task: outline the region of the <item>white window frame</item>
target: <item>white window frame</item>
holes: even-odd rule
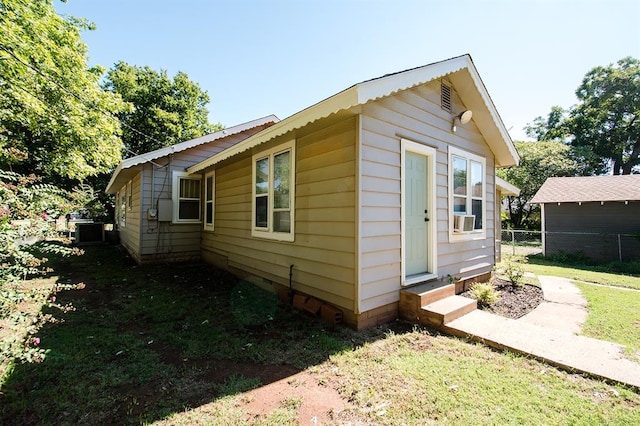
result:
[[[212,231],[214,230],[215,216],[215,201],[216,197],[215,188],[215,171],[211,171],[205,174],[204,178],[203,207],[203,214],[202,219],[203,223],[203,227],[205,230]],[[211,177],[212,195],[212,199],[210,200],[207,199],[208,191],[208,181]],[[211,204],[211,222],[207,222],[207,208],[208,204]]]
[[[293,242],[295,238],[295,143],[295,139],[275,147],[261,152],[252,156],[252,204],[251,227],[251,236],[256,237],[288,242]],[[273,230],[273,219],[274,209],[273,205],[274,195],[273,175],[274,161],[274,157],[288,151],[290,152],[290,174],[289,178],[290,186],[289,194],[290,198],[289,204],[290,220],[289,232],[277,232]],[[268,198],[267,211],[267,227],[257,227],[255,222],[256,216],[256,162],[264,159],[268,159],[268,170],[269,188],[266,197]]]
[[[128,211],[132,211],[132,181],[129,181],[127,184],[127,207]]]
[[[448,184],[449,188],[448,192],[449,204],[449,238],[450,242],[486,239],[488,219],[486,214],[487,206],[487,179],[486,158],[463,150],[455,147],[450,146],[448,154]],[[482,200],[482,228],[465,233],[455,233],[454,230],[454,163],[454,157],[465,158],[467,165],[467,179],[466,214],[472,214],[472,200]],[[471,173],[471,162],[481,163],[482,169],[482,197],[474,197],[472,192]]]
[[[186,172],[182,172],[174,171],[172,178],[173,219],[172,223],[182,224],[185,223],[201,223],[202,219],[202,183],[200,174],[190,174]],[[199,204],[198,209],[198,219],[180,219],[179,215],[180,197],[180,183],[181,179],[196,180],[200,181],[200,192],[198,200]],[[197,199],[193,198],[189,199],[185,198],[184,200],[189,200],[193,201]]]
[[[126,184],[117,195],[118,197],[118,211],[119,225],[122,229],[126,227],[126,211],[127,189]]]

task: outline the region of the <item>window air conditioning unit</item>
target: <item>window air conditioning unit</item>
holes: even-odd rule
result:
[[[466,233],[474,231],[475,221],[475,215],[454,215],[454,232],[459,233]]]

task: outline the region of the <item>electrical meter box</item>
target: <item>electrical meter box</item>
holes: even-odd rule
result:
[[[158,202],[157,217],[159,222],[171,222],[172,220],[173,204],[171,199],[159,199]]]

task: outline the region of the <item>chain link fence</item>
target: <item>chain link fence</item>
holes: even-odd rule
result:
[[[529,255],[540,254],[543,252],[542,239],[542,232],[538,231],[518,230],[502,230],[501,237],[501,254],[503,258],[513,255],[527,256]]]
[[[525,256],[543,253],[543,248],[546,255],[561,254],[579,254],[599,261],[631,261],[640,260],[640,235],[634,234],[623,234],[583,232],[546,232],[544,240],[547,247],[543,247],[542,231],[514,230],[502,230],[501,239],[501,254],[503,258],[513,255],[520,255]]]

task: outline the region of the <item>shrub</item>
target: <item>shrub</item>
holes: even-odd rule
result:
[[[522,256],[509,256],[503,263],[504,268],[504,272],[507,278],[515,287],[520,288],[524,286],[522,279],[524,275],[524,270],[522,265],[527,262],[526,258]]]
[[[47,294],[39,294],[38,290],[26,288],[20,284],[29,277],[45,274],[52,271],[47,265],[46,253],[64,256],[83,254],[81,250],[53,243],[49,240],[59,238],[49,216],[55,216],[74,205],[70,193],[52,185],[40,183],[40,179],[34,175],[25,176],[9,171],[0,169],[0,318],[5,329],[0,339],[0,385],[3,378],[4,366],[9,364],[8,371],[13,360],[25,362],[38,362],[43,360],[45,351],[40,346],[40,338],[36,336],[38,330],[48,318],[39,314],[35,316],[18,308],[23,301],[31,299],[45,298]],[[46,293],[51,289],[39,290]]]
[[[475,283],[471,286],[470,290],[470,294],[472,298],[476,299],[479,305],[483,306],[487,306],[493,303],[496,303],[500,298],[500,294],[493,284],[489,282],[484,282],[480,283]]]

